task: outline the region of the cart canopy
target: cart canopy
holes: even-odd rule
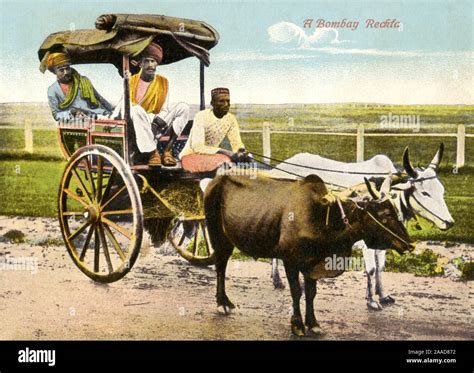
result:
[[[73,64],[110,63],[116,66],[121,74],[123,57],[127,56],[133,60],[154,40],[162,46],[164,53],[162,64],[170,64],[192,56],[196,57],[209,67],[209,50],[218,43],[219,35],[216,30],[204,22],[159,15],[109,14],[98,17],[95,23],[96,29],[65,31],[51,34],[43,42],[38,52],[41,73],[46,70],[46,60],[50,52],[65,51],[69,54]],[[138,69],[132,64],[131,71]]]

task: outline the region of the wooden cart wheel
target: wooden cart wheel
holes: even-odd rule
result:
[[[192,264],[200,266],[207,266],[215,263],[214,251],[211,244],[205,220],[204,219],[192,220],[184,220],[178,219],[173,228],[168,238],[171,243],[180,255]]]
[[[62,177],[59,192],[59,219],[63,238],[70,256],[82,272],[95,281],[105,283],[117,281],[128,273],[137,259],[141,245],[143,230],[143,211],[138,186],[129,168],[118,154],[110,148],[98,144],[78,149],[69,160]]]

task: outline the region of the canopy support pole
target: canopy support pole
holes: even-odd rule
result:
[[[132,131],[131,131],[133,124],[131,120],[130,109],[130,98],[129,79],[130,75],[129,60],[128,56],[124,55],[122,67],[123,71],[123,78],[124,100],[124,118],[125,122],[124,141],[124,159],[126,164],[130,164],[129,143],[129,136],[132,136]]]
[[[204,110],[205,108],[205,95],[204,76],[204,72],[205,66],[203,62],[201,60],[200,62],[200,110]]]

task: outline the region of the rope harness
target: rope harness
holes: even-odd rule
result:
[[[405,190],[394,187],[393,190],[399,191],[403,191],[404,201],[406,205],[407,215],[408,219],[413,217],[417,222],[419,224],[418,216],[411,211],[415,210],[410,202],[410,198],[413,198],[420,207],[435,217],[444,222],[445,220],[433,212],[429,209],[417,199],[413,192],[412,188]],[[420,182],[431,179],[438,178],[434,176],[432,177],[428,177],[410,181],[411,183]]]
[[[390,172],[383,173],[379,172],[362,172],[352,171],[354,172],[329,169],[301,165],[267,156],[253,152],[251,152],[253,155],[276,162],[312,170],[355,175],[369,175],[373,176],[378,175],[383,176],[387,176],[391,174]],[[405,208],[406,214],[401,210],[402,215],[407,215],[408,220],[411,217],[415,218],[418,224],[418,217],[412,213],[413,208],[410,203],[410,196],[426,211],[442,221],[445,221],[436,214],[431,211],[425,206],[413,195],[412,190],[404,191],[405,207],[402,203],[402,209]],[[326,227],[329,223],[330,207],[332,203],[337,202],[339,208],[341,213],[341,218],[344,224],[351,230],[352,228],[345,213],[339,197],[332,194],[324,196],[329,202],[326,215]],[[407,245],[411,244],[405,240],[384,225],[378,220],[368,211],[362,208],[354,201],[352,201],[358,208],[364,210],[369,216],[373,220],[381,227],[391,235]],[[261,161],[255,160],[256,162],[269,167],[300,178],[303,178],[303,176],[293,172],[269,165]],[[424,177],[417,179],[411,179],[409,183],[416,183],[434,179],[438,179],[437,174],[436,176]],[[332,185],[341,188],[346,188],[343,186],[325,182],[325,184]],[[401,191],[401,189],[393,188],[395,190]]]
[[[411,244],[399,236],[391,230],[384,225],[373,216],[369,211],[365,210],[366,213],[381,227],[393,236],[408,246]]]
[[[266,156],[252,152],[253,155],[283,164],[286,164],[309,169],[330,172],[347,174],[368,175],[382,175],[387,176],[391,173],[378,173],[350,172],[338,170],[327,169],[301,165]],[[436,214],[431,211],[418,200],[413,194],[411,190],[409,191],[405,191],[405,200],[407,209],[406,214],[402,211],[402,215],[406,215],[407,219],[414,218],[419,226],[419,221],[417,215],[412,213],[413,208],[410,203],[410,196],[424,209],[429,213],[442,221],[445,221]],[[263,162],[256,160],[255,161],[263,165],[269,166],[269,167],[300,178],[303,178],[303,176],[287,170],[285,170],[275,166],[271,166]],[[409,183],[416,183],[434,179],[438,179],[438,176],[430,176],[428,177],[424,177],[417,179],[411,179]],[[343,189],[346,187],[333,183],[325,182],[325,184],[331,185]],[[329,213],[329,207],[328,209],[326,219],[326,225],[328,225]],[[401,189],[393,188],[395,190],[401,191]]]
[[[348,229],[350,234],[352,228],[342,205],[342,203],[339,197],[331,193],[323,196],[329,203],[327,210],[326,219],[326,226],[329,225],[329,221],[330,207],[332,203],[336,202],[339,208],[341,215],[341,219],[344,224]],[[363,211],[368,214],[371,219],[379,226],[391,235],[396,238],[401,242],[410,247],[410,242],[407,241],[388,228],[367,210],[365,208],[361,207],[355,201],[351,200],[357,208]]]

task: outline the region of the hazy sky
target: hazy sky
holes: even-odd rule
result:
[[[221,38],[219,43],[211,52],[211,65],[206,71],[206,97],[211,88],[218,86],[230,87],[232,101],[238,103],[314,103],[337,102],[373,102],[403,104],[474,104],[473,57],[473,1],[277,1],[128,1],[17,0],[13,1],[0,0],[1,21],[0,30],[2,53],[0,59],[0,102],[46,101],[46,89],[56,78],[50,73],[40,74],[37,50],[48,34],[69,29],[93,28],[96,17],[106,13],[138,13],[159,14],[200,20],[208,23],[219,31]],[[199,102],[199,63],[194,57],[172,65],[160,67],[159,72],[169,78],[171,101]],[[91,79],[100,93],[114,102],[120,96],[121,82],[114,66],[77,65],[77,70]],[[318,18],[329,22],[359,22],[357,29],[344,28],[316,29]],[[376,21],[395,20],[401,24],[398,28],[365,28],[368,18]],[[314,19],[310,28],[303,28],[305,19]]]

